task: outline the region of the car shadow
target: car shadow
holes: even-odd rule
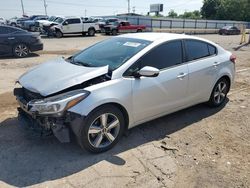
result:
[[[87,35],[78,34],[75,34],[71,35],[66,35],[61,38],[58,38],[54,36],[51,36],[41,35],[41,38],[46,39],[56,39],[71,38],[76,38],[81,37],[86,38],[84,37],[89,38],[93,38],[97,36],[97,34],[94,36],[89,36],[86,34]]]
[[[30,132],[24,131],[18,124],[17,118],[11,118],[1,122],[0,127],[0,180],[10,185],[20,187],[29,186],[47,181],[63,178],[83,170],[101,161],[105,160],[115,165],[123,165],[127,162],[125,160],[117,156],[118,154],[149,142],[160,140],[188,126],[192,126],[196,122],[213,115],[220,111],[226,104],[219,108],[209,108],[203,104],[199,105],[171,114],[152,121],[148,122],[129,130],[129,135],[123,137],[115,147],[109,151],[99,154],[92,154],[80,149],[80,147],[74,142],[66,144],[61,144],[53,137],[42,138],[35,136]]]
[[[39,54],[35,53],[31,53],[26,57],[22,58],[18,58],[11,55],[4,55],[0,56],[0,59],[24,59],[36,57],[41,56]]]

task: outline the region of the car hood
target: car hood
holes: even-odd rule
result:
[[[53,21],[50,21],[43,23],[44,26],[48,26],[53,24],[54,25],[58,25],[58,23]]]
[[[70,63],[66,61],[62,58],[58,58],[58,59],[39,65],[21,76],[18,81],[23,87],[33,92],[39,93],[43,96],[47,96],[68,88],[82,83],[89,80],[108,73],[108,66],[100,67],[88,67],[76,65]]]

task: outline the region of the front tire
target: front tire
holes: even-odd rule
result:
[[[30,52],[29,48],[26,44],[20,43],[18,44],[16,44],[13,48],[13,55],[18,58],[23,58],[28,56]]]
[[[113,29],[112,31],[112,35],[117,35],[117,33],[118,33],[116,29]]]
[[[88,30],[88,35],[90,36],[94,36],[95,34],[95,29],[91,28]]]
[[[57,30],[55,34],[56,37],[58,38],[62,38],[63,37],[63,33],[61,31]]]
[[[208,103],[210,107],[218,107],[222,105],[225,101],[230,88],[230,84],[228,80],[225,78],[221,78],[215,85],[212,92],[209,100]]]
[[[81,128],[80,131],[79,135],[77,135],[77,139],[80,146],[88,151],[93,153],[97,153],[104,152],[114,147],[121,137],[124,131],[125,125],[125,123],[123,115],[121,111],[116,107],[112,105],[107,105],[100,107],[95,110],[88,115],[84,124]]]

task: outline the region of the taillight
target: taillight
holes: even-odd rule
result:
[[[231,55],[230,57],[230,61],[234,63],[236,63],[236,56],[235,55]]]

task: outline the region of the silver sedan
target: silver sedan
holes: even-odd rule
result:
[[[21,76],[18,81],[21,87],[15,88],[14,92],[20,105],[18,109],[20,117],[26,120],[26,124],[34,127],[38,127],[44,131],[52,132],[62,142],[70,142],[70,128],[76,137],[80,146],[92,152],[103,152],[113,147],[128,129],[145,122],[206,101],[212,107],[217,107],[223,104],[234,80],[236,58],[229,52],[211,41],[191,36],[180,34],[156,33],[138,33],[118,36],[102,41],[66,59],[60,58],[42,64]]]

